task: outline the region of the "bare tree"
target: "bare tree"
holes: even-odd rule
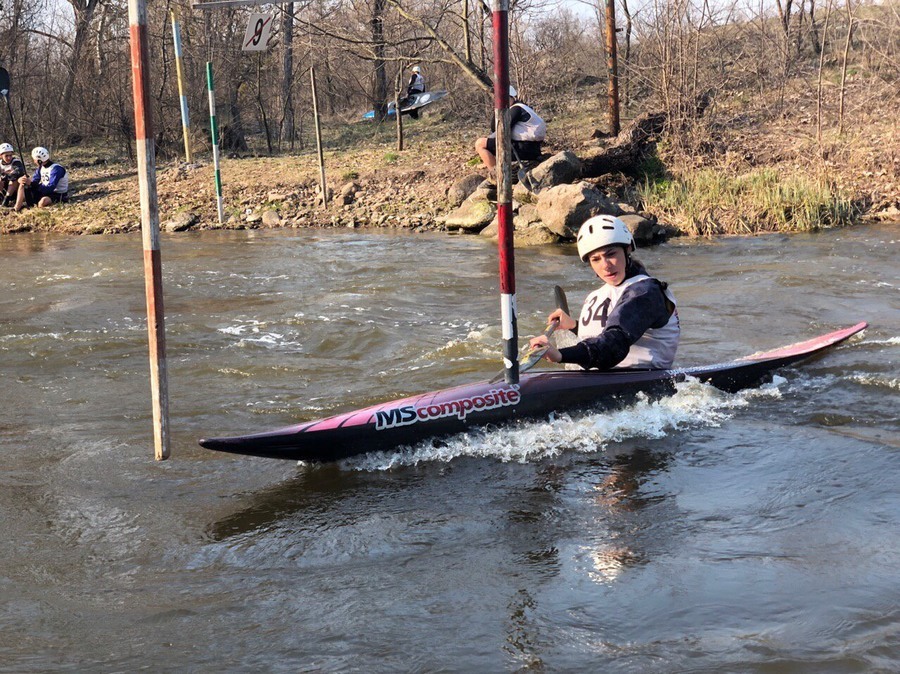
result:
[[[68,0],[74,12],[74,36],[71,56],[68,62],[68,72],[61,98],[61,107],[65,110],[69,109],[71,102],[73,90],[79,69],[82,64],[82,53],[89,36],[89,31],[92,19],[100,0]]]

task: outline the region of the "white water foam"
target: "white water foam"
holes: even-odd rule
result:
[[[848,380],[867,386],[887,388],[895,390],[900,390],[900,379],[881,376],[869,373],[855,373],[847,376]]]
[[[256,320],[250,320],[246,322],[218,329],[218,332],[241,338],[233,346],[241,348],[251,345],[258,345],[268,348],[297,347],[301,346],[300,342],[286,338],[285,334],[272,331],[266,331],[267,324]]]
[[[463,456],[492,458],[507,462],[525,463],[556,456],[565,451],[596,452],[631,438],[659,439],[679,430],[691,427],[717,426],[732,416],[734,410],[748,406],[752,400],[762,398],[779,398],[786,379],[776,376],[771,383],[758,388],[730,394],[693,379],[678,384],[676,394],[659,400],[652,400],[640,393],[635,403],[620,409],[582,412],[574,414],[551,414],[544,420],[522,422],[500,427],[486,427],[453,436],[436,444],[429,442],[394,452],[382,452],[346,460],[343,464],[346,468],[364,471],[376,471],[434,461],[448,462]]]
[[[900,337],[893,337],[885,339],[865,339],[860,343],[866,345],[870,344],[881,345],[900,345]]]

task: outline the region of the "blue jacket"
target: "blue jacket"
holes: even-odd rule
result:
[[[43,196],[50,196],[56,193],[64,194],[68,192],[68,178],[66,174],[66,170],[62,165],[50,162],[37,169],[32,177],[32,186],[37,192]]]

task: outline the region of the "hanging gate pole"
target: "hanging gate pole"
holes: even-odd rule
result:
[[[178,85],[183,131],[183,137],[185,152],[186,162],[191,164],[190,134],[189,136],[190,127],[187,100],[184,90],[184,85],[182,49],[180,26],[177,13],[174,9],[171,13],[171,19],[173,35],[177,81]]]
[[[147,30],[146,0],[129,0],[128,4],[135,121],[135,135],[137,150],[146,299],[147,308],[155,450],[155,459],[162,460],[169,458],[168,392],[161,262],[159,243],[159,222],[152,118],[149,103],[149,56]]]
[[[214,85],[212,63],[207,61],[206,67],[209,99],[210,119],[210,127],[213,157],[215,186],[216,192],[218,221],[221,225],[224,220],[224,205],[222,193],[222,185],[220,167],[219,136],[217,122]]]
[[[498,246],[499,254],[503,356],[505,372],[504,379],[509,384],[516,384],[519,380],[518,343],[513,234],[512,191],[510,166],[511,160],[511,149],[509,113],[508,24],[509,0],[493,0],[492,11],[494,54],[494,89],[497,165]]]

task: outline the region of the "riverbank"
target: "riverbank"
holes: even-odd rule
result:
[[[817,125],[817,109],[802,104],[812,83],[797,80],[794,103],[782,115],[737,99],[720,100],[703,137],[663,136],[642,177],[611,174],[591,180],[607,197],[647,212],[684,235],[750,234],[768,231],[798,231],[867,219],[900,220],[900,137],[893,110],[894,93],[873,97],[871,81],[849,82],[843,107],[854,115],[839,134],[835,124]],[[315,148],[274,156],[224,157],[221,166],[225,208],[224,223],[218,223],[212,168],[207,150],[198,143],[193,152],[202,160],[192,165],[159,159],[157,167],[160,222],[167,231],[288,227],[398,228],[424,231],[444,229],[442,218],[455,207],[450,187],[468,175],[487,175],[474,152],[473,141],[482,130],[444,119],[439,105],[406,124],[406,149],[397,152],[394,126],[348,121],[325,128],[325,163],[331,199],[327,206],[322,205]],[[55,158],[69,168],[73,201],[59,208],[0,213],[0,233],[47,231],[71,234],[108,234],[135,231],[141,227],[135,166],[103,147],[86,144],[57,150]],[[569,149],[577,153],[596,142],[592,137],[605,123],[602,107],[595,103],[548,119],[549,133],[546,154]],[[837,113],[834,91],[825,100],[826,121]]]

